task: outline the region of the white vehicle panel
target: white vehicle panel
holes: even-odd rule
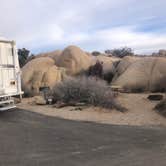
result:
[[[21,93],[21,89],[20,74],[20,70],[18,61],[18,57],[15,45],[13,42],[4,42],[0,41],[0,97],[4,95],[10,95],[17,94]]]

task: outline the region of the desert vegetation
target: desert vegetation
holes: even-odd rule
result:
[[[110,109],[114,109],[124,112],[126,109],[117,102],[117,99],[113,90],[117,89],[121,92],[135,93],[153,92],[166,92],[166,58],[159,56],[154,57],[150,56],[143,57],[139,56],[134,56],[132,49],[126,47],[119,49],[107,50],[103,53],[96,51],[92,53],[89,53],[76,46],[70,46],[62,50],[56,50],[51,52],[39,54],[28,60],[26,60],[26,64],[22,67],[22,85],[25,95],[32,96],[41,95],[40,89],[47,88],[49,89],[49,93],[52,98],[54,103],[65,103],[65,105],[69,105],[77,103],[82,103],[86,105],[90,105]]]
[[[133,56],[134,54],[133,50],[131,48],[125,47],[121,47],[123,48],[118,48],[110,50],[106,50],[105,52],[106,54],[121,58],[125,57],[126,56]]]
[[[95,106],[98,106],[111,109],[115,108],[116,109],[122,112],[126,111],[126,109],[121,106],[116,102],[114,94],[111,89],[106,82],[102,80],[95,77],[80,77],[72,78],[74,77],[69,77],[62,82],[56,85],[53,89],[52,94],[54,102],[61,102],[70,104],[71,103],[83,103]]]
[[[101,55],[101,52],[97,51],[93,51],[91,54],[94,56],[98,56]]]
[[[162,100],[159,104],[156,105],[154,109],[160,114],[166,117],[166,99]]]
[[[30,51],[28,49],[24,48],[20,49],[18,49],[19,63],[21,68],[22,67],[26,64],[26,63],[29,57],[29,55]]]
[[[21,68],[27,63],[33,59],[35,59],[35,55],[30,52],[31,51],[25,48],[20,48],[22,49],[18,49],[18,53],[19,63]]]

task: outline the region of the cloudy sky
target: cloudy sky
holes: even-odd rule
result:
[[[25,47],[29,49],[34,53],[38,53],[44,51],[49,51],[57,49],[61,49],[69,45],[77,45],[88,51],[97,50],[104,51],[102,50],[126,46],[131,47],[135,50],[136,53],[149,53],[162,48],[166,48],[166,0],[11,0],[0,0],[0,35],[9,39],[13,39],[17,41],[18,47]]]

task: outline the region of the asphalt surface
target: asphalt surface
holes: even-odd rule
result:
[[[15,110],[13,111],[0,113],[0,166],[166,166],[166,128],[148,128],[138,127],[120,126],[106,125],[84,122],[78,122],[65,120],[41,115],[27,111],[21,110]]]

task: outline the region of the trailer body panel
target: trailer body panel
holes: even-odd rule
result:
[[[11,97],[16,95],[20,95],[24,92],[21,91],[21,73],[19,65],[18,56],[16,47],[15,42],[11,41],[4,40],[0,40],[0,111],[2,107],[4,111],[5,110],[4,106],[6,106],[6,108],[9,108],[9,106],[4,104],[5,100],[7,105],[7,103],[10,103],[7,101],[11,100]]]

